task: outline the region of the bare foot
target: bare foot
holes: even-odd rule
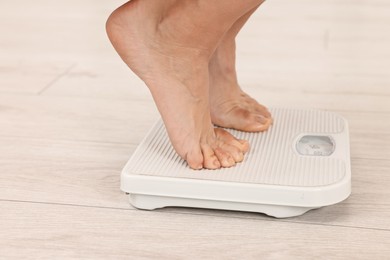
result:
[[[241,90],[237,80],[235,65],[235,38],[237,34],[252,13],[256,8],[249,12],[238,20],[226,34],[215,51],[209,63],[210,79],[210,101],[212,122],[220,127],[232,128],[243,131],[252,132],[266,131],[272,123],[272,118],[270,113],[265,106],[262,105]]]
[[[195,31],[204,27],[198,25],[193,17],[182,17],[190,13],[196,13],[197,4],[192,1],[178,1],[170,7],[166,4],[174,1],[142,1],[134,0],[118,8],[110,17],[107,22],[107,33],[114,47],[125,62],[146,84],[150,90],[163,119],[173,146],[179,155],[186,160],[189,166],[194,169],[208,168],[215,169],[222,167],[230,167],[242,161],[249,148],[247,141],[238,140],[222,129],[214,128],[211,121],[209,95],[209,78],[208,63],[211,53],[207,47],[212,41],[219,42],[206,35],[201,42],[197,42],[200,37]],[[186,12],[181,8],[187,8],[192,12]]]

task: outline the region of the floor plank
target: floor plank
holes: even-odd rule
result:
[[[152,101],[132,101],[130,105],[128,101],[106,100],[97,100],[80,98],[46,97],[7,96],[3,95],[0,99],[0,124],[5,125],[0,130],[0,136],[19,137],[25,137],[81,141],[90,141],[116,143],[137,144],[141,141],[145,133],[159,117],[158,113]],[[383,114],[369,113],[361,114],[348,112],[342,113],[351,123],[351,153],[353,157],[387,159],[390,154],[390,135],[388,130],[390,114]],[[287,106],[289,102],[278,101],[274,95],[276,106]],[[310,108],[310,103],[300,107]],[[330,103],[335,100],[325,99]],[[370,119],[365,120],[364,114]],[[372,123],[368,127],[367,122]],[[386,105],[390,108],[388,101]]]
[[[2,212],[1,231],[8,235],[1,240],[0,255],[9,258],[44,258],[121,259],[148,259],[157,257],[161,259],[283,259],[344,259],[348,258],[359,259],[378,259],[390,254],[390,232],[385,230],[339,227],[331,227],[324,225],[305,225],[293,223],[236,218],[226,218],[185,214],[179,214],[92,208],[24,203],[0,202]],[[375,244],[371,241],[382,241]]]
[[[135,148],[135,145],[55,140],[12,138],[0,138],[1,143],[0,152],[3,155],[0,160],[0,200],[25,201],[34,201],[48,203],[81,205],[93,207],[126,208],[131,208],[124,193],[120,191],[120,171]],[[308,223],[325,223],[331,225],[359,226],[357,227],[390,229],[390,193],[386,187],[390,184],[390,164],[388,160],[368,159],[357,158],[352,160],[353,192],[349,199],[338,205],[315,210],[293,220]],[[227,218],[236,216],[238,213],[211,211],[213,212],[172,208],[174,209],[166,209],[170,212],[190,212],[194,214],[216,215],[221,214]],[[250,214],[244,213],[246,218],[266,218],[258,214]]]
[[[129,208],[128,200],[120,190],[120,173],[130,155],[135,149],[135,145],[86,142],[64,141],[58,140],[11,138],[1,138],[0,154],[3,154],[0,158],[0,199],[7,200],[36,201],[40,202],[112,207],[123,208]]]
[[[152,100],[151,94],[145,84],[116,56],[114,61],[92,62],[87,62],[81,63],[76,66],[66,75],[56,82],[41,95],[48,96],[75,97],[81,97],[97,99],[102,99],[139,100],[143,99],[148,101]]]
[[[106,37],[105,28],[106,19],[113,10],[125,2],[121,0],[116,0],[98,4],[92,0],[82,0],[84,1],[71,0],[63,3],[44,0],[38,0],[33,3],[22,0],[17,0],[10,2],[0,2],[0,31],[2,32],[0,46],[0,58],[4,58],[18,60],[26,60],[30,59],[48,61],[46,60],[68,61],[72,62],[86,60],[99,56],[99,60],[104,60],[104,56],[113,57],[115,53]]]
[[[0,130],[0,136],[27,137],[38,138],[103,142],[114,143],[131,143],[138,144],[145,134],[145,130],[151,127],[155,121],[160,117],[153,102],[144,100],[140,101],[128,100],[119,102],[114,100],[97,100],[81,98],[73,98],[32,96],[0,95],[0,124],[4,126]]]
[[[303,96],[313,94],[315,98],[309,97],[315,102],[321,98],[325,100],[328,95],[334,96],[339,94],[341,98],[350,98],[358,102],[363,99],[371,99],[380,96],[390,97],[390,88],[386,87],[390,84],[390,72],[370,72],[364,68],[364,72],[358,71],[359,69],[352,70],[348,59],[338,59],[337,62],[329,57],[317,59],[302,57],[294,62],[287,62],[281,59],[277,60],[269,58],[260,61],[254,60],[250,62],[247,57],[240,57],[238,73],[242,87],[260,95],[268,92],[286,96],[292,94],[298,93]],[[78,64],[42,94],[52,96],[69,96],[110,99],[144,99],[151,100],[151,95],[143,82],[139,79],[118,59],[117,61],[109,61],[97,63],[89,62]],[[342,64],[346,67],[337,68],[332,64]],[[375,67],[385,67],[386,63],[380,64],[376,63]],[[254,51],[251,56],[263,57]]]
[[[0,59],[0,93],[29,94],[37,94],[44,89],[49,87],[69,70],[73,66],[68,62],[57,62],[14,60]]]

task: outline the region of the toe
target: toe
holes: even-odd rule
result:
[[[261,115],[266,118],[272,118],[272,116],[268,109],[264,106],[260,104],[256,101],[254,100],[255,103],[252,104],[253,110],[257,113]]]
[[[261,115],[257,114],[252,114],[248,119],[247,125],[246,127],[247,131],[254,132],[259,132],[266,131],[269,127],[271,124],[272,120],[271,118],[267,118]]]
[[[231,167],[235,165],[235,161],[233,157],[227,152],[226,152],[222,149],[218,147],[214,149],[215,155],[216,155],[218,159],[221,164],[221,166],[226,168]]]
[[[244,154],[249,151],[250,147],[249,142],[246,140],[240,139],[238,141],[239,143],[239,147],[240,149]]]
[[[203,157],[202,152],[198,149],[195,151],[193,151],[187,154],[185,160],[186,160],[189,167],[195,170],[199,170],[203,168]]]
[[[231,156],[234,160],[235,163],[238,163],[243,161],[244,157],[244,153],[237,147],[233,145],[227,144],[226,143],[223,147],[224,150],[231,155]]]
[[[268,118],[264,117],[261,116],[259,120],[263,126],[262,131],[265,131],[266,130],[272,125],[273,121],[272,117]]]
[[[262,113],[253,111],[254,112],[250,112],[249,110],[241,108],[236,108],[230,115],[230,127],[231,127],[238,130],[249,132],[258,132],[267,130],[269,126],[269,121],[270,119],[262,115]]]
[[[243,140],[239,140],[235,138],[235,137],[225,130],[220,128],[216,128],[215,131],[216,134],[218,139],[219,139],[224,143],[234,146],[240,150],[241,152],[245,154],[249,149],[249,144],[247,141]]]
[[[203,167],[207,169],[217,169],[221,168],[221,163],[214,151],[210,146],[205,144],[201,146],[203,157]]]
[[[267,118],[271,118],[272,116],[267,107],[264,106],[259,103],[254,99],[248,96],[249,100],[250,107],[252,108],[251,111],[254,111]]]

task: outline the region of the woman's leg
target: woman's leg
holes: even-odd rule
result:
[[[123,60],[146,84],[150,90],[163,119],[173,146],[179,155],[188,162],[189,166],[194,169],[208,168],[215,169],[222,167],[230,167],[243,160],[244,153],[249,149],[247,141],[236,139],[226,131],[214,128],[211,121],[209,93],[209,78],[208,63],[218,44],[229,29],[237,19],[259,4],[259,0],[155,0],[132,0],[114,11],[107,22],[107,33],[113,45]]]
[[[235,52],[236,46],[235,39],[237,35],[249,18],[258,7],[257,6],[237,20],[225,35],[218,46],[210,61],[209,67],[210,75],[210,105],[212,122],[217,125],[224,127],[245,131],[254,132],[267,130],[272,122],[271,116],[267,109],[242,91],[237,80],[235,61]]]

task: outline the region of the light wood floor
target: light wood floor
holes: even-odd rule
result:
[[[347,118],[350,124],[353,183],[353,194],[340,204],[312,211],[300,217],[280,220],[258,214],[210,210],[170,208],[151,212],[136,210],[128,204],[127,197],[119,189],[120,171],[147,130],[159,116],[147,89],[121,62],[105,36],[104,24],[109,12],[125,1],[70,0],[66,1],[33,0],[0,1],[0,259],[317,259],[390,259],[390,24],[390,3],[385,0],[336,1],[282,0],[267,1],[252,18],[239,37],[238,68],[242,87],[266,106],[317,108],[338,112]]]

